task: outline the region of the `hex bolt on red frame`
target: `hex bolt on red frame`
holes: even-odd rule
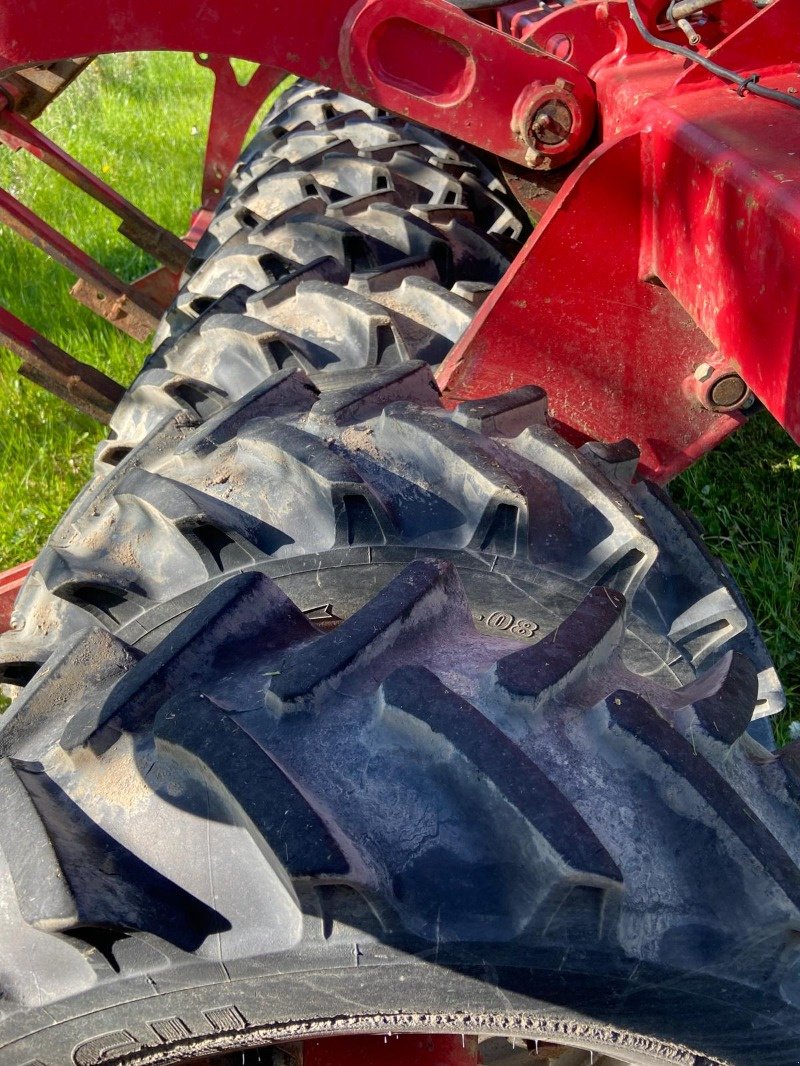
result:
[[[734,431],[760,403],[800,443],[800,6],[796,0],[682,0],[580,0],[452,5],[443,0],[309,0],[302,9],[287,0],[261,5],[239,0],[155,2],[151,0],[6,0],[0,4],[0,137],[11,149],[28,151],[117,214],[122,234],[159,260],[158,270],[127,285],[2,189],[0,219],[77,274],[75,297],[139,340],[151,334],[216,206],[252,119],[269,93],[289,74],[301,75],[473,145],[498,160],[509,185],[537,223],[530,238],[441,366],[437,379],[449,407],[534,384],[546,390],[555,426],[570,443],[632,441],[638,449],[640,475],[664,484]],[[187,51],[215,74],[215,87],[199,209],[184,239],[167,232],[37,130],[32,121],[98,54],[158,49]],[[0,338],[23,359],[22,373],[105,422],[124,391],[116,382],[67,354],[0,307]],[[305,1066],[372,1062],[463,1066],[480,1061],[475,1037],[406,1034],[387,1038],[356,1035],[306,1041],[300,1055]],[[0,575],[0,630],[14,625],[10,607],[30,563]],[[235,78],[230,58],[250,59],[258,68],[245,86]]]

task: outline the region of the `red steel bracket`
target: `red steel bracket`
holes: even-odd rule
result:
[[[245,83],[239,81],[229,57],[215,54],[197,53],[194,60],[212,71],[215,79],[203,176],[201,201],[205,210],[213,210],[219,202],[223,186],[238,157],[248,130],[259,109],[269,95],[286,77],[285,70],[264,64],[260,65]]]
[[[578,444],[587,439],[632,438],[642,450],[642,472],[664,481],[739,425],[742,418],[708,412],[686,389],[696,367],[715,358],[715,349],[668,290],[656,280],[641,277],[640,255],[645,207],[649,202],[642,184],[642,142],[638,133],[608,143],[581,164],[564,186],[524,248],[444,363],[438,377],[448,403],[494,394],[529,383],[545,384],[552,413]]]

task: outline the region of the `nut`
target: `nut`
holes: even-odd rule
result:
[[[525,157],[525,164],[531,168],[535,168],[545,160],[545,155],[541,152],[533,148],[528,148]]]

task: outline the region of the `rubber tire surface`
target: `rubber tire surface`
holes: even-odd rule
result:
[[[91,557],[96,498],[116,466],[138,446],[176,418],[194,424],[218,414],[278,371],[300,368],[314,380],[364,367],[389,367],[420,359],[438,365],[505,269],[530,227],[505,187],[472,152],[429,131],[330,90],[300,80],[279,97],[231,176],[220,208],[197,249],[178,296],[156,336],[155,349],[113,415],[110,437],[97,448],[97,475],[60,523],[19,597],[13,622],[19,629],[0,638],[0,678],[12,686],[28,680],[61,638],[75,632],[58,588],[77,585]],[[82,561],[75,568],[60,550],[65,541]],[[124,578],[134,596],[143,584],[131,570]],[[114,593],[100,588],[90,594],[101,600]]]
[[[268,374],[285,367],[299,367],[312,374],[369,365],[393,365],[412,358],[438,364],[505,270],[529,230],[527,219],[504,185],[470,150],[432,132],[329,89],[300,80],[278,98],[230,177],[221,205],[189,264],[181,291],[156,336],[156,351],[116,412],[109,446],[100,451],[100,462],[115,461],[165,417],[181,407],[206,415],[241,397]]]
[[[692,642],[685,620],[665,638],[666,558],[643,533],[643,514],[667,505],[642,488],[637,512],[597,466],[618,477],[631,458],[576,454],[549,429],[537,389],[442,412],[428,367],[418,362],[317,394],[301,371],[283,372],[228,413],[199,427],[174,426],[162,467],[203,468],[207,492],[248,497],[248,461],[260,452],[256,481],[281,510],[290,542],[303,523],[319,531],[317,551],[252,558],[165,610],[157,605],[114,635],[101,626],[81,631],[55,654],[8,713],[0,731],[0,983],[6,1015],[0,1041],[18,1061],[75,1063],[172,1061],[191,1048],[221,1048],[343,1024],[356,1028],[424,1027],[438,1014],[451,1029],[517,1032],[607,1048],[631,1060],[789,1064],[796,1057],[800,966],[793,932],[800,903],[797,820],[800,757],[794,747],[772,756],[744,733],[758,700],[758,675],[750,656]],[[193,497],[153,470],[160,461],[143,453],[127,474],[162,515]],[[246,540],[228,527],[228,539],[201,537],[198,546],[219,559]],[[247,545],[267,526],[251,514]],[[159,544],[167,567],[177,532]],[[713,664],[695,678],[695,659]]]

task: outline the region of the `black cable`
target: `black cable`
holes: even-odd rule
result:
[[[757,74],[741,75],[720,65],[685,46],[666,41],[652,34],[646,27],[636,4],[636,0],[626,0],[630,15],[640,34],[646,41],[655,47],[682,57],[702,67],[718,77],[736,85],[739,95],[743,95],[747,92],[760,97],[787,104],[800,110],[800,99],[782,91],[759,85]]]

